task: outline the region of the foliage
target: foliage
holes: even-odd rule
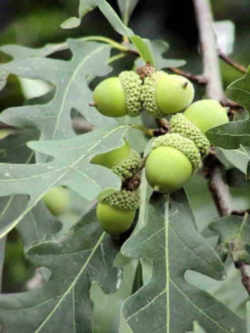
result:
[[[0,141],[1,162],[0,167],[1,198],[0,231],[0,278],[4,261],[4,240],[12,229],[18,230],[23,243],[26,259],[35,267],[40,269],[42,284],[40,288],[28,289],[21,292],[0,294],[0,318],[1,332],[37,332],[125,333],[129,332],[216,333],[250,333],[248,297],[238,277],[234,276],[232,263],[249,264],[250,234],[249,219],[245,211],[250,209],[248,183],[250,152],[249,92],[250,88],[249,72],[231,84],[227,89],[228,96],[246,109],[241,119],[234,117],[230,123],[209,130],[207,136],[216,149],[217,163],[227,171],[237,170],[243,177],[243,183],[238,186],[229,183],[233,210],[244,209],[243,218],[235,215],[220,218],[207,178],[214,157],[210,154],[205,162],[204,170],[194,175],[183,189],[169,196],[153,192],[147,182],[143,170],[139,188],[141,203],[134,230],[117,240],[102,230],[97,220],[95,211],[97,195],[105,188],[120,188],[121,180],[107,168],[91,163],[93,157],[124,145],[124,141],[128,140],[132,147],[146,157],[151,149],[152,134],[157,128],[157,122],[153,119],[144,117],[132,118],[126,117],[114,119],[102,116],[91,105],[93,88],[97,82],[122,70],[121,61],[128,60],[133,68],[147,64],[155,66],[158,70],[176,68],[185,65],[185,60],[167,58],[168,42],[161,40],[149,40],[136,34],[127,25],[139,0],[118,0],[121,18],[106,0],[80,0],[78,16],[67,19],[61,26],[67,29],[78,27],[85,15],[96,8],[100,10],[114,30],[123,37],[123,43],[101,36],[91,36],[68,40],[59,44],[48,44],[43,47],[35,49],[14,45],[1,46],[0,50],[13,58],[0,66],[0,89],[4,88],[8,75],[46,82],[49,92],[32,100],[27,100],[23,106],[6,108],[0,115],[0,123],[7,126]],[[76,214],[53,217],[41,199],[54,186],[66,186],[71,194],[71,208]],[[58,58],[57,51],[68,50],[71,54],[69,61]],[[74,127],[75,119],[85,125],[79,135]],[[241,290],[240,303],[234,304],[233,299]]]

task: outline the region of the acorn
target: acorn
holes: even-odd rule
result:
[[[141,103],[141,90],[142,82],[139,75],[132,71],[124,71],[117,77],[111,77],[104,80],[98,84],[93,93],[94,104],[98,111],[104,115],[110,117],[121,117],[127,115],[134,117],[140,114],[142,108]]]
[[[161,146],[170,147],[174,148],[178,150],[188,157],[192,165],[193,171],[193,172],[200,168],[202,164],[201,157],[200,153],[194,142],[187,138],[183,137],[178,134],[174,133],[172,134],[166,134],[159,137],[155,139],[152,145],[152,148],[155,149]]]
[[[121,177],[122,181],[133,177],[142,166],[142,159],[139,153],[130,147],[127,141],[122,147],[115,149],[107,153],[97,155],[93,158],[91,162],[95,164],[101,165],[111,169],[116,174]]]
[[[177,113],[177,112],[181,111],[191,104],[194,98],[194,88],[192,83],[186,78],[180,75],[172,74],[168,74],[162,71],[156,71],[149,76],[145,78],[144,83],[142,89],[142,94],[141,96],[143,104],[143,108],[149,113],[153,116],[157,118],[161,118],[169,114]]]
[[[185,117],[187,118],[204,133],[208,131],[209,129],[228,123],[229,119],[227,115],[227,109],[223,107],[218,101],[210,99],[206,99],[195,102],[188,107],[184,113]]]
[[[184,137],[185,137],[193,141],[199,150],[202,157],[204,157],[208,154],[210,146],[210,143],[206,136],[202,133],[200,129],[197,127],[188,119],[182,114],[177,114],[173,116],[172,117],[170,121],[170,133],[177,133]]]
[[[139,196],[137,192],[132,192],[123,190],[119,191],[109,189],[102,192],[101,193],[98,198],[98,202],[96,210],[97,218],[102,228],[110,234],[115,236],[123,233],[128,230],[131,226],[135,217],[136,211],[139,206]]]
[[[188,181],[191,176],[201,165],[201,157],[199,151],[193,142],[189,139],[177,134],[167,134],[156,139],[152,145],[153,149],[146,160],[145,171],[147,180],[154,190],[164,193],[170,193],[179,189]]]
[[[70,198],[69,193],[67,189],[61,186],[51,188],[44,196],[43,199],[47,207],[53,215],[58,216],[63,214],[69,207],[70,202]]]

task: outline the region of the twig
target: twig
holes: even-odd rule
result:
[[[189,72],[184,71],[174,67],[171,67],[167,69],[171,70],[170,71],[176,74],[181,75],[187,78],[191,81],[201,85],[205,85],[207,84],[207,80],[205,76],[203,75],[196,75]]]
[[[224,100],[220,102],[222,106],[227,107],[231,108],[229,109],[238,110],[244,110],[244,107],[239,104],[234,102],[227,99]]]
[[[164,130],[164,133],[167,133],[169,129],[169,124],[167,120],[163,118],[159,119],[156,119],[156,121],[159,127],[160,128]]]
[[[250,265],[248,265],[243,262],[239,262],[238,264],[237,262],[236,268],[239,269],[239,270],[241,274],[241,279],[242,283],[244,286],[249,295],[250,295]]]
[[[210,187],[211,190],[215,198],[216,203],[219,210],[222,216],[227,216],[231,214],[231,197],[228,185],[224,182],[223,177],[222,171],[221,167],[217,166],[213,170],[211,174]]]
[[[213,28],[213,21],[210,3],[208,0],[193,0],[194,8],[195,8],[198,26],[200,39],[200,45],[203,61],[204,75],[207,80],[206,93],[208,98],[215,99],[219,101],[224,100],[224,94],[221,79],[219,64],[218,56],[217,52],[216,37]]]
[[[219,49],[218,53],[220,58],[225,62],[233,67],[240,72],[245,74],[246,72],[247,74],[247,68],[246,68],[242,65],[233,60],[221,51]]]

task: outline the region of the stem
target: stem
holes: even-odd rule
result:
[[[217,206],[222,216],[227,216],[231,214],[231,197],[228,185],[224,182],[223,177],[223,175],[221,167],[215,167],[211,175],[210,188],[214,195]]]
[[[139,56],[139,53],[135,50],[130,49],[129,47],[110,38],[105,37],[101,36],[89,36],[81,38],[80,38],[77,40],[84,41],[98,41],[106,43],[110,45],[114,48],[119,50],[122,52],[131,53],[135,55]],[[62,43],[54,45],[54,52],[62,51],[68,49],[69,47],[66,41]],[[51,54],[51,48],[48,48],[48,52],[44,54],[45,56]]]
[[[147,128],[142,125],[134,125],[136,124],[132,125],[132,127],[141,131],[147,136],[152,137],[154,136],[154,129]]]
[[[184,71],[174,67],[171,67],[167,69],[171,70],[170,71],[179,75],[181,75],[198,84],[202,85],[206,85],[207,83],[207,78],[202,75],[195,75],[191,73]]]
[[[242,65],[236,62],[222,52],[220,50],[219,52],[219,57],[225,62],[230,65],[237,70],[242,73],[245,74],[247,73],[247,68],[246,68]]]
[[[193,0],[198,25],[200,40],[200,45],[203,61],[204,75],[207,80],[206,93],[208,98],[215,99],[219,101],[224,100],[224,94],[222,85],[220,72],[219,63],[217,52],[216,37],[213,28],[213,20],[210,3],[208,0]]]

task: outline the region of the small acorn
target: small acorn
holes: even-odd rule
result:
[[[199,150],[202,157],[204,157],[208,154],[210,146],[210,143],[206,136],[202,133],[200,129],[197,127],[188,119],[182,114],[177,114],[173,116],[172,117],[170,121],[170,133],[177,133],[184,137],[185,137],[193,141]]]
[[[157,118],[161,118],[169,114],[177,113],[177,112],[181,111],[192,103],[194,96],[194,88],[191,82],[186,78],[180,75],[168,74],[162,71],[156,71],[149,76],[145,78],[144,83],[142,89],[142,93],[141,98],[143,102],[143,106],[145,110],[153,116]]]
[[[188,180],[194,171],[195,172],[201,165],[201,157],[198,149],[192,141],[178,134],[167,134],[156,139],[153,144],[153,149],[147,158],[145,167],[146,177],[149,183],[154,189],[163,193],[170,193],[182,187]]]
[[[97,218],[102,228],[110,234],[115,236],[123,233],[128,230],[131,226],[135,217],[136,211],[139,206],[139,197],[137,192],[132,192],[123,190],[121,191],[117,191],[111,189],[101,192],[98,198],[98,202],[96,210]]]
[[[196,102],[192,104],[185,110],[184,114],[186,118],[187,118],[204,133],[208,131],[209,129],[228,123],[229,121],[226,108],[222,107],[218,101],[210,99],[205,99]]]
[[[98,84],[93,93],[94,104],[99,112],[106,116],[111,117],[121,117],[126,115],[135,116],[139,115],[142,107],[140,98],[141,94],[141,88],[142,82],[139,75],[132,71],[124,71],[117,77],[111,77],[104,80]]]
[[[123,181],[130,178],[141,168],[142,164],[142,159],[139,153],[130,147],[127,141],[122,147],[115,149],[107,153],[101,154],[94,157],[91,162],[95,164],[102,165],[108,168],[112,169],[112,171],[120,177]]]
[[[61,186],[51,188],[44,196],[43,199],[47,207],[53,215],[58,216],[62,214],[69,208],[70,198],[69,193],[67,189]]]

